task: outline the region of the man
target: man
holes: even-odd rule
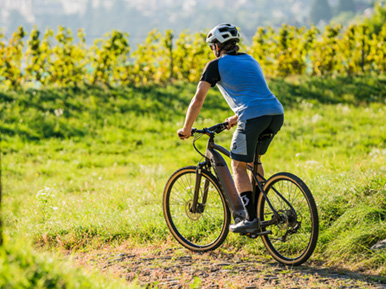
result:
[[[258,62],[252,57],[244,53],[238,53],[239,48],[237,44],[240,40],[240,33],[234,25],[228,24],[220,24],[213,28],[208,34],[206,39],[217,58],[207,64],[202,75],[195,94],[189,106],[186,116],[184,127],[177,131],[180,139],[190,138],[192,125],[198,116],[210,87],[217,85],[235,115],[226,119],[228,123],[228,129],[237,124],[237,128],[233,136],[231,148],[232,169],[236,188],[242,199],[248,214],[246,219],[229,227],[232,232],[241,233],[258,227],[258,221],[255,208],[252,201],[252,186],[247,171],[247,164],[253,162],[254,156],[259,135],[263,133],[270,133],[274,136],[280,129],[283,123],[283,107],[267,86],[262,70]],[[260,156],[265,153],[273,137],[261,143],[258,160],[260,163]],[[259,171],[263,176],[263,168],[259,164]]]

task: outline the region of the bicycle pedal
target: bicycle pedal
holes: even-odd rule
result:
[[[253,239],[257,238],[257,234],[256,233],[252,233],[242,232],[244,233],[240,233],[239,232],[240,236],[245,236]]]
[[[255,239],[259,236],[255,233],[246,233],[245,235],[250,238]]]
[[[256,233],[258,236],[272,234],[272,231],[264,231]]]
[[[256,232],[245,232],[239,233],[241,237],[242,236],[246,236],[250,238],[255,239],[259,236],[263,235],[267,235],[272,233],[272,231],[266,231],[260,232],[254,231]]]

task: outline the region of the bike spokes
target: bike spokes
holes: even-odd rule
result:
[[[283,263],[296,265],[300,264],[308,259],[315,247],[318,233],[318,218],[315,203],[309,190],[299,178],[290,174],[283,173],[276,175],[269,180],[265,188],[267,195],[276,211],[277,216],[272,210],[265,200],[262,197],[259,203],[259,216],[263,223],[270,224],[264,229],[272,231],[272,234],[263,237],[263,241],[270,252],[276,259]],[[280,192],[281,197],[275,192]]]
[[[165,189],[164,198],[164,207],[165,217],[169,227],[173,234],[180,243],[189,249],[202,251],[213,249],[221,244],[225,238],[228,232],[228,228],[230,217],[229,211],[226,206],[225,201],[214,179],[206,174],[202,174],[198,183],[196,172],[190,167],[176,172],[169,181]],[[195,188],[198,189],[195,195]]]

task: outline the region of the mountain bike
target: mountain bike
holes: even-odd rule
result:
[[[227,123],[221,123],[208,128],[198,129],[192,128],[193,144],[194,149],[204,158],[198,165],[184,167],[173,173],[166,184],[163,195],[163,210],[167,225],[175,239],[183,246],[193,251],[202,252],[216,249],[223,243],[229,232],[229,226],[232,216],[236,223],[244,219],[246,214],[242,201],[237,192],[231,175],[223,156],[230,157],[229,151],[214,142],[215,136],[227,128]],[[308,187],[300,178],[290,173],[284,172],[277,173],[266,180],[258,171],[259,162],[256,153],[253,165],[248,165],[248,170],[252,172],[253,201],[256,208],[260,226],[255,231],[242,234],[254,239],[260,236],[266,248],[273,258],[282,264],[295,266],[303,263],[309,259],[317,244],[319,225],[317,208],[313,197]],[[205,135],[209,136],[205,153],[201,152],[196,145],[196,141]],[[259,152],[260,141],[273,136],[267,133],[259,136],[256,152]]]

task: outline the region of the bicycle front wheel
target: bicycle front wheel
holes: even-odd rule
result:
[[[267,222],[272,221],[273,224],[262,228],[263,231],[269,230],[273,232],[267,235],[261,236],[265,246],[271,255],[278,261],[283,264],[296,266],[305,262],[312,254],[316,246],[318,237],[319,227],[317,208],[311,192],[301,179],[294,175],[289,173],[278,173],[270,178],[264,187],[267,196],[273,207],[279,213],[279,218],[273,218],[274,214],[268,203],[262,194],[260,195],[257,208],[260,221]]]
[[[175,172],[169,179],[165,187],[163,198],[163,209],[166,222],[171,232],[177,241],[185,247],[193,251],[207,251],[215,249],[223,243],[229,231],[230,213],[217,181],[215,177],[209,172],[202,170],[196,213],[192,213],[192,206],[194,195],[196,179],[196,167],[191,166],[185,167]]]

